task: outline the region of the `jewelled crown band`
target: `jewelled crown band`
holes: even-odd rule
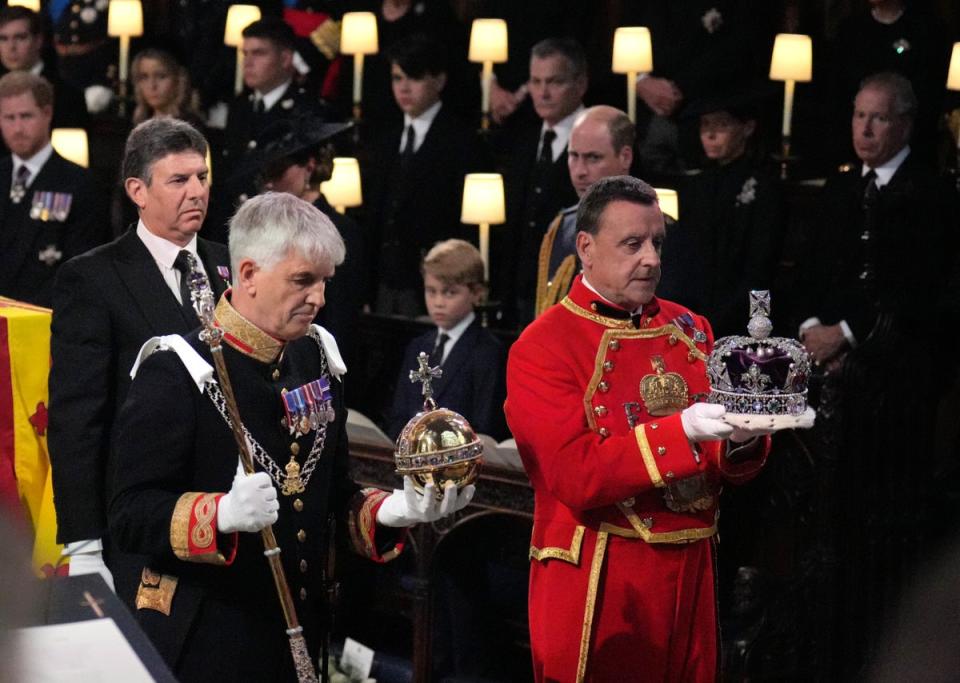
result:
[[[772,330],[769,290],[750,291],[750,320],[747,327],[750,336],[729,336],[718,340],[707,362],[707,371],[711,386],[709,402],[723,405],[729,413],[760,415],[799,415],[807,408],[807,382],[810,372],[810,358],[803,346],[797,340],[769,336]]]

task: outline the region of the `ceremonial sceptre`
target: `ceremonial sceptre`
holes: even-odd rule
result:
[[[247,475],[254,474],[253,461],[222,352],[221,344],[223,332],[215,323],[215,300],[207,278],[195,265],[188,279],[193,306],[201,323],[200,339],[209,346],[224,397],[234,437],[237,444],[243,469]],[[286,623],[286,631],[299,683],[317,683],[317,678],[296,613],[294,605],[280,557],[281,550],[278,545],[271,524],[260,531],[265,549],[264,554],[268,560]]]

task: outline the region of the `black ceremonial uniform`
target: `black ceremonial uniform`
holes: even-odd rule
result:
[[[254,149],[257,141],[265,129],[272,124],[283,119],[310,114],[323,115],[324,111],[316,97],[309,94],[306,89],[292,81],[282,95],[269,110],[258,112],[254,111],[254,94],[246,92],[235,98],[230,104],[224,136],[224,148],[222,153],[227,172],[233,172],[243,160],[248,150]]]
[[[207,680],[212,672],[226,680],[295,680],[282,612],[259,533],[216,534],[218,498],[230,489],[238,464],[237,448],[230,428],[211,396],[211,384],[202,392],[177,353],[162,350],[148,357],[139,369],[119,417],[117,488],[110,507],[110,528],[121,547],[150,558],[136,599],[137,619],[182,681]],[[294,603],[314,662],[318,654],[324,608],[324,574],[328,511],[345,519],[349,502],[359,489],[347,477],[348,456],[342,384],[330,369],[339,363],[338,354],[320,342],[319,327],[308,336],[288,343],[272,361],[238,349],[256,347],[267,335],[237,315],[224,297],[217,309],[217,318],[228,336],[223,352],[241,415],[252,439],[256,469],[269,471],[279,492],[280,510],[274,529]],[[321,429],[296,437],[280,422],[284,415],[282,389],[293,390],[321,377],[331,381],[333,420]],[[358,549],[372,550],[373,518],[386,492],[363,492],[354,497]],[[290,495],[282,494],[285,468],[292,459],[300,464],[304,491]],[[211,353],[195,331],[185,340],[212,367]],[[395,556],[401,547],[391,543],[388,553],[364,552],[382,562]]]
[[[239,204],[247,198],[257,193],[254,174],[244,170],[244,162],[255,149],[264,131],[278,121],[310,115],[326,120],[326,108],[317,97],[308,93],[306,89],[292,81],[282,95],[269,110],[258,112],[254,110],[254,94],[248,90],[235,98],[230,103],[226,126],[223,135],[223,147],[220,153],[221,163],[216,165],[216,172],[223,183],[220,190],[211,197],[211,206],[204,227],[204,235],[210,240],[227,242],[226,224]]]
[[[116,59],[115,44],[107,38],[107,24],[109,3],[105,0],[72,0],[56,16],[52,16],[54,45],[59,57],[59,70],[64,79],[80,89],[97,84],[105,85],[109,84],[108,69]]]
[[[41,168],[19,203],[10,198],[14,159],[8,156],[0,161],[0,295],[43,306],[51,307],[54,277],[61,263],[98,245],[106,237],[103,223],[97,209],[93,191],[86,171],[54,151]]]

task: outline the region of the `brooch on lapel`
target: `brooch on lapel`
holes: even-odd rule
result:
[[[50,244],[42,250],[38,252],[38,260],[49,266],[53,266],[61,260],[63,255],[61,251],[57,249],[56,245]]]
[[[701,21],[704,28],[708,33],[712,34],[722,26],[723,20],[722,15],[719,10],[715,8],[711,8],[702,16]]]
[[[736,197],[736,206],[746,205],[752,203],[756,197],[757,180],[753,177],[749,177],[744,183],[739,193]]]

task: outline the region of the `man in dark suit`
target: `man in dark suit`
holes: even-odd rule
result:
[[[44,34],[40,15],[23,6],[8,6],[0,10],[0,61],[5,71],[25,71],[44,77],[53,87],[54,99],[52,128],[66,127],[87,128],[90,122],[83,94],[80,90],[62,80],[54,64],[42,58]]]
[[[468,235],[459,220],[465,173],[482,169],[483,156],[474,130],[455,116],[440,99],[448,78],[446,60],[442,45],[422,36],[414,36],[396,43],[389,52],[394,98],[404,114],[402,124],[398,122],[376,140],[364,168],[364,188],[368,201],[368,233],[379,248],[371,254],[370,297],[377,313],[413,316],[423,313],[423,305],[419,265],[424,255],[438,240]]]
[[[572,39],[547,39],[536,44],[531,50],[529,92],[538,120],[518,123],[513,130],[506,130],[498,144],[503,160],[507,215],[507,227],[494,233],[495,271],[494,296],[507,304],[509,314],[522,324],[533,318],[536,289],[538,252],[543,237],[551,221],[561,209],[576,203],[578,198],[570,180],[567,164],[567,148],[574,121],[583,107],[582,100],[588,84],[586,58],[580,45]]]
[[[50,145],[50,127],[53,98],[52,88],[42,77],[23,72],[14,72],[0,78],[0,127],[4,141],[13,154],[0,160],[0,295],[43,306],[50,306],[54,277],[61,263],[99,244],[106,235],[86,170],[60,156]]]
[[[199,261],[218,295],[225,287],[229,262],[226,247],[196,238],[206,213],[209,194],[206,139],[187,123],[174,119],[156,118],[136,126],[127,140],[122,169],[127,195],[139,209],[139,222],[122,236],[63,265],[54,286],[51,350],[49,444],[58,527],[58,542],[65,544],[72,574],[99,571],[107,577],[114,573],[119,597],[131,602],[143,564],[117,552],[106,533],[106,508],[111,492],[116,459],[112,448],[116,414],[131,384],[129,374],[142,344],[153,335],[188,332],[199,324],[185,293],[184,271],[191,258]]]
[[[439,406],[455,411],[466,417],[476,432],[488,434],[499,440],[508,436],[502,406],[505,395],[505,351],[498,339],[482,326],[473,309],[484,294],[483,263],[476,247],[462,240],[452,239],[438,243],[430,250],[423,261],[423,288],[427,309],[436,328],[412,340],[407,347],[395,391],[388,432],[392,438],[396,438],[408,420],[423,409],[423,397],[418,386],[409,381],[409,371],[418,368],[417,356],[422,352],[429,354],[431,366],[441,366],[443,376],[433,381],[433,396]]]
[[[952,513],[954,502],[938,493],[949,483],[934,458],[933,424],[939,399],[956,370],[956,354],[944,353],[944,340],[950,337],[949,309],[943,306],[951,258],[956,252],[957,203],[955,187],[926,168],[909,145],[918,105],[909,81],[901,75],[882,73],[866,78],[854,101],[851,137],[859,162],[828,180],[822,200],[821,222],[810,240],[812,252],[805,267],[809,301],[802,313],[801,338],[822,372],[821,413],[828,415],[823,447],[834,449],[834,474],[828,478],[836,487],[823,493],[835,502],[834,517],[839,523],[824,540],[836,544],[838,612],[850,626],[837,634],[837,647],[844,652],[842,678],[853,677],[880,644],[878,624],[886,622],[912,569],[929,557],[939,527],[952,528],[947,515],[937,514],[937,504]]]

